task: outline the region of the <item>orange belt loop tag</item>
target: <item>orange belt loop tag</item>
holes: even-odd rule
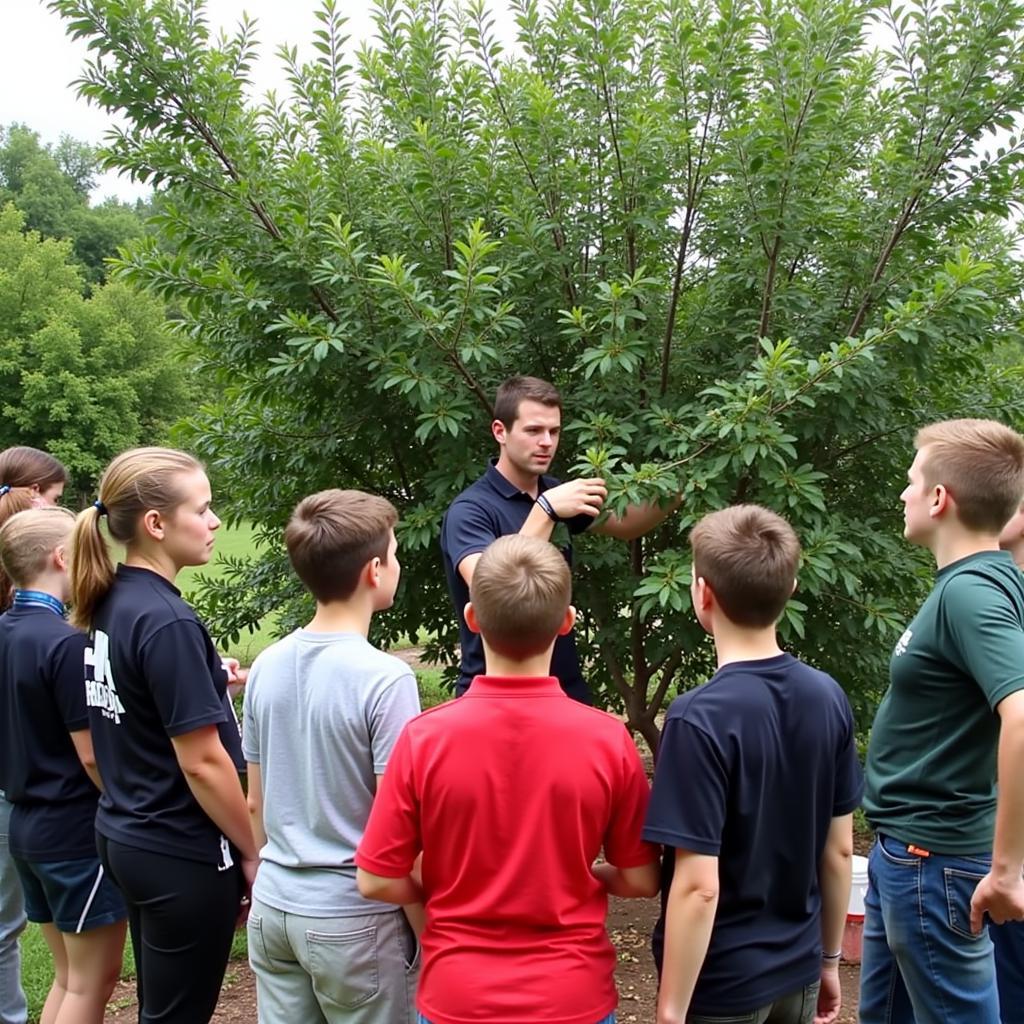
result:
[[[907,849],[909,853],[925,858],[930,857],[930,851],[929,851],[917,846],[908,844]]]

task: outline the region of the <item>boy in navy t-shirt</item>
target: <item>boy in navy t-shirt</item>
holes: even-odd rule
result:
[[[709,682],[675,699],[666,717],[644,838],[665,845],[662,891],[663,910],[653,938],[660,979],[658,1024],[702,1024],[749,1014],[751,1020],[788,1024],[836,1020],[840,1007],[838,959],[851,885],[852,813],[861,800],[863,785],[850,706],[836,681],[779,650],[774,627],[793,591],[800,550],[794,531],[783,518],[756,505],[740,505],[707,515],[692,531],[693,569],[692,600],[700,624],[714,637],[719,669]]]

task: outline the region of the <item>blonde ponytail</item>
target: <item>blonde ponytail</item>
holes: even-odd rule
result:
[[[100,529],[101,512],[94,506],[84,510],[77,516],[72,535],[69,577],[71,585],[71,622],[80,628],[89,629],[96,606],[113,584],[115,569],[111,559],[107,542]]]

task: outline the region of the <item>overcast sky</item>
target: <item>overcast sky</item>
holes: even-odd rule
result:
[[[39,132],[44,142],[55,142],[63,132],[92,143],[99,143],[112,121],[106,113],[78,98],[70,83],[79,75],[87,54],[85,41],[73,42],[65,36],[63,20],[48,10],[43,0],[0,0],[0,125],[20,122]],[[283,78],[273,52],[281,42],[294,44],[307,53],[316,21],[313,14],[318,0],[207,0],[206,11],[212,29],[234,30],[243,11],[256,20],[262,58],[253,75],[257,93],[283,86]],[[346,28],[352,37],[350,45],[372,37],[374,29],[365,3],[345,3],[351,14]],[[129,201],[145,191],[124,178],[106,175],[95,198],[112,194]],[[498,20],[511,28],[510,14],[504,11]]]

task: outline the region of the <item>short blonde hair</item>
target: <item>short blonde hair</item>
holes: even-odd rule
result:
[[[4,571],[15,587],[23,587],[35,579],[46,567],[49,557],[58,546],[69,542],[76,518],[69,510],[58,507],[45,507],[25,510],[17,513],[5,521],[0,529],[0,558]]]
[[[736,625],[757,628],[773,625],[780,617],[792,593],[800,556],[800,543],[790,524],[776,513],[758,505],[746,504],[729,507],[704,516],[692,530],[689,538],[694,560],[694,575],[705,579],[726,617]]]
[[[922,466],[925,481],[928,488],[942,484],[953,497],[961,523],[970,530],[997,534],[1015,514],[1024,496],[1024,438],[1014,430],[996,421],[979,419],[957,419],[935,423],[920,429],[915,440],[915,446],[919,451],[927,449]]]
[[[557,636],[571,602],[571,577],[569,567],[563,555],[548,541],[516,534],[498,538],[482,554],[474,570],[470,587],[470,598],[482,636],[494,651],[504,656],[521,660],[543,652]]]

